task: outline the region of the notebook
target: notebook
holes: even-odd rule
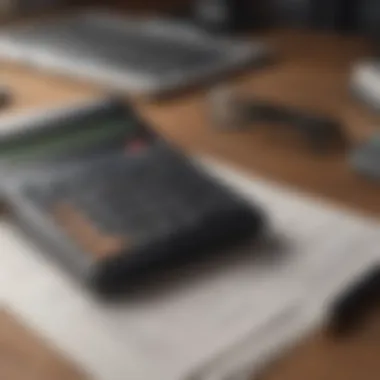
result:
[[[291,190],[254,176],[249,176],[208,159],[196,161],[212,174],[247,198],[260,203],[270,218],[270,233],[257,245],[237,249],[232,260],[209,262],[190,267],[185,271],[167,279],[168,285],[153,293],[116,304],[102,304],[93,299],[35,249],[28,245],[11,225],[2,220],[0,227],[1,259],[0,276],[0,297],[2,303],[19,314],[25,322],[79,365],[96,380],[204,380],[247,379],[301,338],[305,332],[318,326],[326,317],[329,303],[346,285],[379,259],[378,249],[380,245],[379,222],[355,215],[315,199],[309,199]]]
[[[78,14],[31,24],[11,27],[0,32],[0,57],[13,60],[40,68],[90,81],[129,93],[148,96],[159,95],[164,92],[176,90],[188,85],[192,85],[249,64],[260,64],[268,57],[269,49],[264,43],[251,41],[231,40],[210,34],[189,24],[184,24],[168,18],[143,18],[123,17],[117,14],[103,11],[88,10]]]

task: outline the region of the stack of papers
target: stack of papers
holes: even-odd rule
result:
[[[353,215],[316,200],[311,200],[284,188],[253,177],[248,177],[209,160],[202,160],[200,164],[209,172],[264,209],[270,218],[271,227],[267,237],[260,242],[225,255],[223,259],[195,265],[168,279],[162,290],[115,304],[102,304],[93,299],[64,273],[21,238],[16,229],[4,221],[0,226],[1,261],[0,274],[0,298],[2,305],[16,312],[29,324],[89,372],[95,380],[187,380],[220,380],[228,378],[247,378],[263,364],[298,339],[307,331],[315,327],[325,318],[329,303],[346,286],[380,258],[380,253],[376,251],[380,245],[379,222]]]

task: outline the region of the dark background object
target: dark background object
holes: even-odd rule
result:
[[[258,28],[266,26],[268,22],[268,14],[265,10],[264,2],[248,0],[194,0],[193,2],[192,9],[193,17],[196,23],[210,30],[222,32],[232,32]]]
[[[362,32],[380,38],[380,0],[374,0],[111,0],[107,1],[103,0],[67,0],[76,5],[97,5],[109,7],[116,7],[130,11],[147,11],[151,13],[167,12],[172,13],[183,12],[187,13],[187,17],[194,17],[202,24],[213,30],[228,32],[229,31],[253,29],[259,27],[271,26],[294,27],[302,27],[349,32]],[[203,15],[201,9],[209,9]]]
[[[96,5],[107,7],[117,7],[121,9],[136,11],[174,11],[183,8],[183,7],[192,3],[192,0],[107,0],[109,1],[101,0],[68,0],[68,3],[72,5],[85,6],[98,6]]]
[[[308,27],[312,25],[313,17],[313,6],[314,0],[272,0],[273,18],[275,24],[280,26],[303,27]]]
[[[201,10],[194,13],[200,16],[204,9],[204,24],[214,25],[214,29],[226,31],[251,29],[268,26],[303,27],[342,32],[356,32],[361,31],[373,35],[379,33],[380,26],[380,1],[376,0],[274,0],[267,1],[238,0],[193,0],[193,9]]]
[[[340,26],[341,30],[346,31],[357,31],[360,29],[359,22],[359,16],[358,18],[359,11],[362,5],[362,0],[341,0],[340,9],[341,14],[340,19]]]
[[[303,26],[325,30],[348,31],[353,31],[357,29],[358,25],[358,19],[357,15],[360,2],[359,0],[272,0],[276,23],[277,24],[289,26]]]
[[[358,22],[360,30],[369,35],[373,37],[378,41],[378,45],[380,45],[380,0],[361,0],[358,15]]]
[[[338,7],[339,0],[314,0],[312,6],[312,26],[313,26],[319,29],[335,29],[337,26],[337,18],[339,10]]]

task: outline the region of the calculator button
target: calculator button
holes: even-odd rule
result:
[[[141,138],[140,138],[129,141],[128,141],[125,147],[125,151],[128,153],[136,154],[144,151],[148,148],[149,144],[150,143]]]

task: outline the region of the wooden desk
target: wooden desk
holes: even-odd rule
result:
[[[0,309],[0,378],[4,380],[86,380],[87,378],[84,373],[79,370],[67,361],[63,359],[61,355],[46,344],[24,327],[14,316]]]
[[[222,133],[212,129],[207,118],[207,108],[204,102],[205,90],[199,90],[178,98],[155,104],[136,102],[138,108],[166,137],[190,152],[209,154],[241,167],[248,171],[252,171],[362,212],[380,216],[380,186],[365,181],[354,174],[347,164],[346,152],[339,151],[323,156],[317,156],[306,149],[300,141],[293,139],[286,142],[264,128],[238,132]],[[340,119],[345,125],[347,134],[353,143],[361,141],[372,132],[379,121],[377,117],[352,100],[347,90],[349,68],[352,61],[369,53],[370,47],[358,38],[296,33],[289,31],[273,33],[265,37],[279,50],[279,62],[263,70],[238,75],[228,81],[243,92],[257,95],[289,105],[300,106],[313,110],[329,113]],[[367,380],[378,379],[380,371],[380,362],[375,358],[380,356],[380,343],[361,339],[344,344],[335,343],[323,334],[319,334],[294,353],[266,376],[272,380],[304,379],[327,380]],[[98,95],[101,91],[94,87],[4,64],[0,66],[2,71],[2,79],[12,87],[17,99],[9,114],[26,108],[53,105]]]

